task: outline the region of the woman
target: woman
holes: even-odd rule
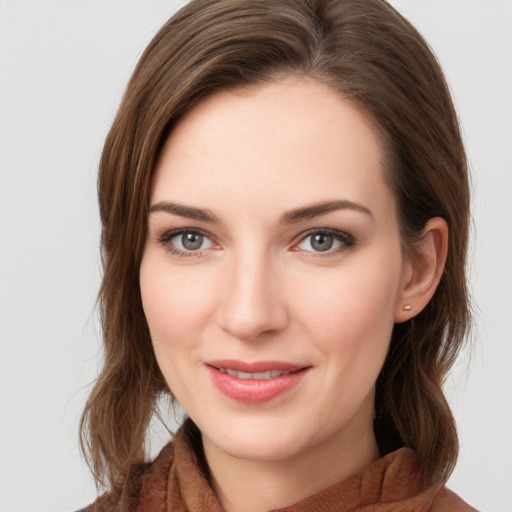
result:
[[[330,510],[473,510],[443,486],[457,459],[457,434],[441,385],[463,342],[469,319],[465,272],[469,209],[467,168],[457,120],[441,70],[422,38],[409,23],[382,0],[195,0],[173,16],[148,46],[134,73],[105,145],[100,167],[99,192],[103,237],[104,276],[101,294],[106,362],[87,404],[82,423],[83,441],[95,476],[108,490],[89,510],[195,510],[199,511]],[[144,460],[144,438],[160,397],[175,397],[190,418],[152,464]]]

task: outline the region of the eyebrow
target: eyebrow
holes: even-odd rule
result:
[[[284,213],[278,221],[282,224],[291,224],[306,220],[335,211],[349,209],[369,215],[373,220],[373,214],[367,207],[348,200],[334,200],[316,203],[303,207],[296,208]],[[213,214],[209,210],[185,205],[180,203],[161,201],[151,206],[148,212],[164,212],[196,220],[212,223],[220,223],[219,219]]]
[[[373,214],[368,208],[360,204],[347,200],[334,200],[332,201],[328,201],[316,203],[303,207],[293,209],[283,214],[280,219],[280,223],[285,224],[291,224],[295,223],[335,211],[349,209],[369,215],[373,220]]]
[[[195,207],[189,206],[174,202],[168,202],[162,201],[150,206],[149,213],[156,212],[164,212],[196,220],[213,223],[219,223],[219,219],[208,210]]]

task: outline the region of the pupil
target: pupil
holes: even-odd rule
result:
[[[314,235],[311,243],[313,248],[318,251],[327,251],[332,247],[333,243],[333,237],[330,235],[318,234]]]
[[[185,249],[190,250],[196,250],[200,248],[203,242],[203,236],[199,234],[195,233],[187,233],[182,236],[182,243]]]

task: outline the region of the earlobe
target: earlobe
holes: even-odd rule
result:
[[[447,254],[449,233],[446,221],[438,216],[429,220],[424,229],[422,239],[413,249],[412,260],[404,263],[404,278],[395,307],[395,323],[403,322],[417,315],[429,302],[436,290],[444,270]]]

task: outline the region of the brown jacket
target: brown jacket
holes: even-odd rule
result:
[[[475,510],[440,483],[429,486],[423,484],[414,452],[406,447],[389,454],[352,476],[299,502],[279,510],[279,512],[340,512],[344,511],[379,512],[469,512]],[[140,492],[131,497],[125,491],[121,503],[113,504],[108,496],[103,496],[81,512],[223,512],[207,480],[184,428],[176,435],[174,441],[166,445],[152,464],[148,465],[142,472]]]

